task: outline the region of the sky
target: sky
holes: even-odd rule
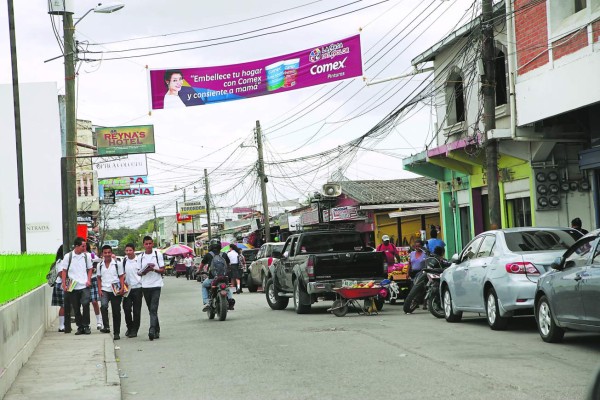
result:
[[[416,176],[402,169],[402,158],[420,152],[431,139],[433,128],[433,105],[430,101],[419,104],[381,137],[363,143],[357,153],[298,159],[337,148],[366,133],[398,106],[412,97],[416,87],[426,84],[427,74],[367,86],[365,82],[397,76],[412,71],[410,61],[472,17],[481,2],[474,0],[285,0],[224,0],[217,2],[182,0],[163,2],[140,0],[124,0],[125,8],[111,14],[90,13],[77,25],[75,34],[81,48],[94,53],[80,53],[80,57],[96,60],[78,63],[77,117],[101,126],[154,125],[157,153],[148,155],[148,182],[155,188],[155,196],[119,200],[119,207],[127,212],[117,224],[133,228],[152,217],[152,207],[156,205],[157,215],[174,215],[176,200],[190,200],[204,197],[203,169],[208,169],[212,200],[222,218],[229,217],[227,208],[260,204],[260,191],[255,172],[257,153],[253,137],[256,121],[260,121],[264,137],[268,197],[270,202],[291,199],[305,199],[320,188],[338,170],[351,180],[408,178]],[[255,98],[187,108],[149,111],[148,69],[219,66],[257,60],[295,52],[358,34],[361,40],[364,77]],[[15,1],[15,19],[20,82],[57,82],[58,94],[64,94],[64,66],[62,56],[53,61],[44,61],[61,55],[62,17],[50,17],[46,0]],[[0,84],[11,83],[7,5],[0,6]],[[183,48],[176,43],[210,39],[214,46],[153,56],[144,55],[159,46],[170,45],[171,50]],[[76,0],[75,20],[97,4],[93,1]],[[240,41],[218,45],[232,35]],[[249,36],[275,31],[284,31],[253,38]],[[54,36],[52,20],[60,37]],[[126,59],[119,57],[143,55]]]

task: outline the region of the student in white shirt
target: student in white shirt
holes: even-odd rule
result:
[[[125,247],[125,252],[126,256],[123,260],[123,265],[125,272],[126,282],[129,288],[129,295],[123,299],[123,307],[127,329],[125,336],[131,338],[136,337],[140,326],[142,299],[143,298],[141,281],[142,277],[138,273],[138,261],[135,252],[135,248],[132,243],[128,243]]]
[[[142,239],[145,251],[138,256],[138,273],[141,277],[142,289],[143,296],[149,311],[150,319],[149,338],[151,341],[160,337],[160,326],[158,316],[158,312],[161,290],[163,283],[162,275],[165,271],[164,264],[164,259],[161,252],[153,249],[153,240],[150,236],[146,236]]]
[[[120,314],[122,297],[125,292],[125,275],[122,265],[113,257],[112,248],[109,244],[102,247],[102,254],[103,258],[97,268],[97,279],[98,291],[101,302],[101,310],[104,327],[99,331],[103,333],[110,333],[110,325],[108,315],[109,302],[110,302],[114,328],[113,339],[118,341],[120,337],[121,313]],[[114,286],[118,287],[118,291],[115,295]]]
[[[62,287],[65,296],[64,301],[65,333],[71,333],[70,312],[71,305],[73,306],[77,328],[75,335],[90,334],[90,307],[89,309],[91,295],[90,290],[91,285],[92,265],[91,257],[86,251],[86,240],[78,236],[74,242],[74,250],[66,254],[61,263],[61,269]],[[74,287],[70,292],[67,283],[74,282]]]

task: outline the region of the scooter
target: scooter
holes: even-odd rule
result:
[[[206,311],[209,319],[214,319],[216,314],[221,322],[226,319],[228,310],[231,306],[228,300],[227,296],[229,288],[228,282],[228,278],[224,276],[218,276],[211,282],[211,286],[208,292],[209,296],[208,303],[210,308]]]

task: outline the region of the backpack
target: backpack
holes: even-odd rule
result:
[[[58,275],[57,269],[56,267],[57,263],[61,262],[61,260],[56,260],[56,261],[52,263],[49,271],[46,275],[46,279],[48,284],[51,288],[55,286]]]
[[[210,266],[209,270],[213,277],[222,276],[228,275],[227,274],[227,264],[225,260],[222,256],[221,254],[217,254],[213,256]]]

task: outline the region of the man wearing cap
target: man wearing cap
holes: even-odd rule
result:
[[[395,245],[390,243],[390,239],[388,235],[383,235],[382,238],[383,243],[382,243],[377,247],[376,251],[383,252],[386,258],[388,265],[392,265],[399,260],[399,254]]]

